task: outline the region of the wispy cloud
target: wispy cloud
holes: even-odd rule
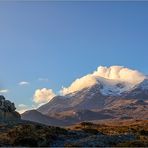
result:
[[[29,85],[30,83],[26,81],[22,81],[18,83],[20,86]]]
[[[7,89],[2,89],[1,88],[0,93],[8,93],[9,90]]]
[[[43,104],[34,104],[30,105],[22,104],[18,104],[16,107],[16,111],[20,113],[21,114],[29,110],[31,110],[36,109],[42,105]]]
[[[17,107],[17,111],[21,114],[30,109],[32,109],[30,107],[24,104],[19,104]]]
[[[38,81],[47,82],[50,80],[47,78],[39,78]]]

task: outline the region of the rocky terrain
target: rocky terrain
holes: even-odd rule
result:
[[[118,119],[114,120],[111,116],[102,115],[101,112],[86,110],[74,113],[75,118],[71,117],[71,121],[75,121],[69,124],[69,126],[64,126],[68,123],[66,117],[61,114],[57,115],[64,120],[57,119],[43,114],[36,110],[29,111],[30,120],[34,119],[38,121],[39,123],[20,119],[19,113],[15,112],[15,105],[1,96],[1,112],[7,113],[1,115],[0,130],[0,147],[13,147],[11,146],[20,147],[93,147],[124,147],[130,147],[128,146],[136,147],[140,146],[144,147],[148,147],[148,120],[140,120],[130,119],[126,117],[123,119]],[[145,104],[143,101],[139,101],[132,104],[134,105]],[[49,124],[58,124],[59,122],[59,126],[63,126],[64,127],[49,126]],[[81,120],[85,120],[89,119],[94,122],[80,122]],[[77,119],[78,124],[73,124]],[[100,119],[95,120],[99,115]],[[40,124],[43,123],[40,121],[44,121],[44,124]],[[68,113],[67,112],[68,120],[69,118]]]
[[[90,122],[85,122],[64,128],[62,128],[51,126],[45,126],[45,125],[32,122],[24,121],[14,122],[10,124],[6,123],[0,124],[0,146],[7,147],[13,146],[26,147],[62,147],[118,147],[129,147],[129,146],[133,147],[137,147],[139,146],[144,147],[148,147],[148,121],[144,120],[127,120],[129,121],[104,122],[95,124]]]
[[[25,112],[20,116],[15,110],[15,105],[1,96],[0,97],[0,146],[31,146],[40,147],[44,146],[51,147],[122,147],[148,147],[148,77],[136,72],[137,78],[132,75],[130,79],[128,77],[124,77],[120,80],[121,77],[115,76],[120,79],[109,79],[98,76],[95,71],[92,75],[88,75],[73,82],[71,86],[67,88],[64,88],[64,94],[60,96],[55,96],[47,103],[34,110],[29,110]],[[81,85],[78,87],[76,83],[81,80]],[[106,77],[111,73],[110,67]],[[116,67],[119,71],[120,67]],[[135,74],[135,71],[130,72]]]
[[[8,122],[20,120],[21,118],[20,114],[15,111],[16,108],[15,107],[14,103],[10,102],[10,101],[5,99],[5,97],[1,95],[0,98],[0,122]]]

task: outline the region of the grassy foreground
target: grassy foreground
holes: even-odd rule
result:
[[[85,147],[94,146],[112,146],[129,147],[129,146],[133,147],[137,147],[139,146],[144,147],[148,147],[148,121],[146,120],[135,120],[133,121],[111,122],[96,124],[94,124],[90,122],[83,122],[79,124],[64,128],[43,125],[31,122],[7,123],[0,124],[0,146],[28,146],[33,147],[50,146],[54,147],[58,146],[65,147],[70,147],[74,146],[78,147],[87,146]]]

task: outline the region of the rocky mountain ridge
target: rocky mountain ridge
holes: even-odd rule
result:
[[[118,93],[114,93],[114,95],[112,91],[110,94],[108,89],[106,93],[102,92],[103,86],[104,88],[104,83],[100,82],[91,86],[72,93],[67,94],[63,96],[57,96],[55,97],[50,101],[46,104],[38,108],[37,111],[41,113],[43,115],[45,115],[50,118],[49,123],[53,123],[51,121],[51,116],[55,121],[55,119],[59,121],[63,126],[63,120],[65,121],[64,125],[77,123],[82,121],[86,121],[112,119],[148,119],[148,82],[147,78],[143,80],[143,81],[126,91],[121,92],[120,89],[124,90],[122,89],[125,87],[125,83],[114,83],[117,85],[112,88],[116,88],[120,94]],[[27,120],[38,121],[34,118],[30,119],[28,118],[29,114],[28,110],[27,114],[23,114],[22,117],[23,119]],[[44,122],[42,119],[40,122]],[[110,80],[105,80],[108,81]]]
[[[61,122],[62,125],[64,120],[67,124],[74,124],[78,122],[87,121],[97,120],[120,119],[148,119],[148,77],[137,70],[133,70],[122,66],[113,66],[109,67],[99,66],[96,71],[93,72],[75,80],[67,87],[62,88],[61,92],[62,96],[56,96],[47,103],[39,107],[36,111],[35,118],[34,116],[31,120],[35,122],[39,112],[47,117],[51,120],[51,118],[55,120],[55,119],[59,121],[58,124]],[[22,116],[23,119],[30,120],[29,116],[30,112],[28,111],[26,115],[25,112]],[[40,122],[45,123],[41,119]]]

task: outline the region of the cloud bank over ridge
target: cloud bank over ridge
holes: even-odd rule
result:
[[[126,82],[134,86],[135,85],[139,83],[145,79],[145,75],[144,75],[138,71],[123,67],[124,66],[113,66],[109,67],[99,66],[96,71],[95,71],[91,74],[89,74],[83,77],[76,79],[69,87],[65,88],[64,86],[61,91],[60,90],[61,94],[65,95],[69,93],[72,93],[79,90],[84,88],[89,87],[97,83],[97,79],[101,78],[110,79],[110,80]]]

